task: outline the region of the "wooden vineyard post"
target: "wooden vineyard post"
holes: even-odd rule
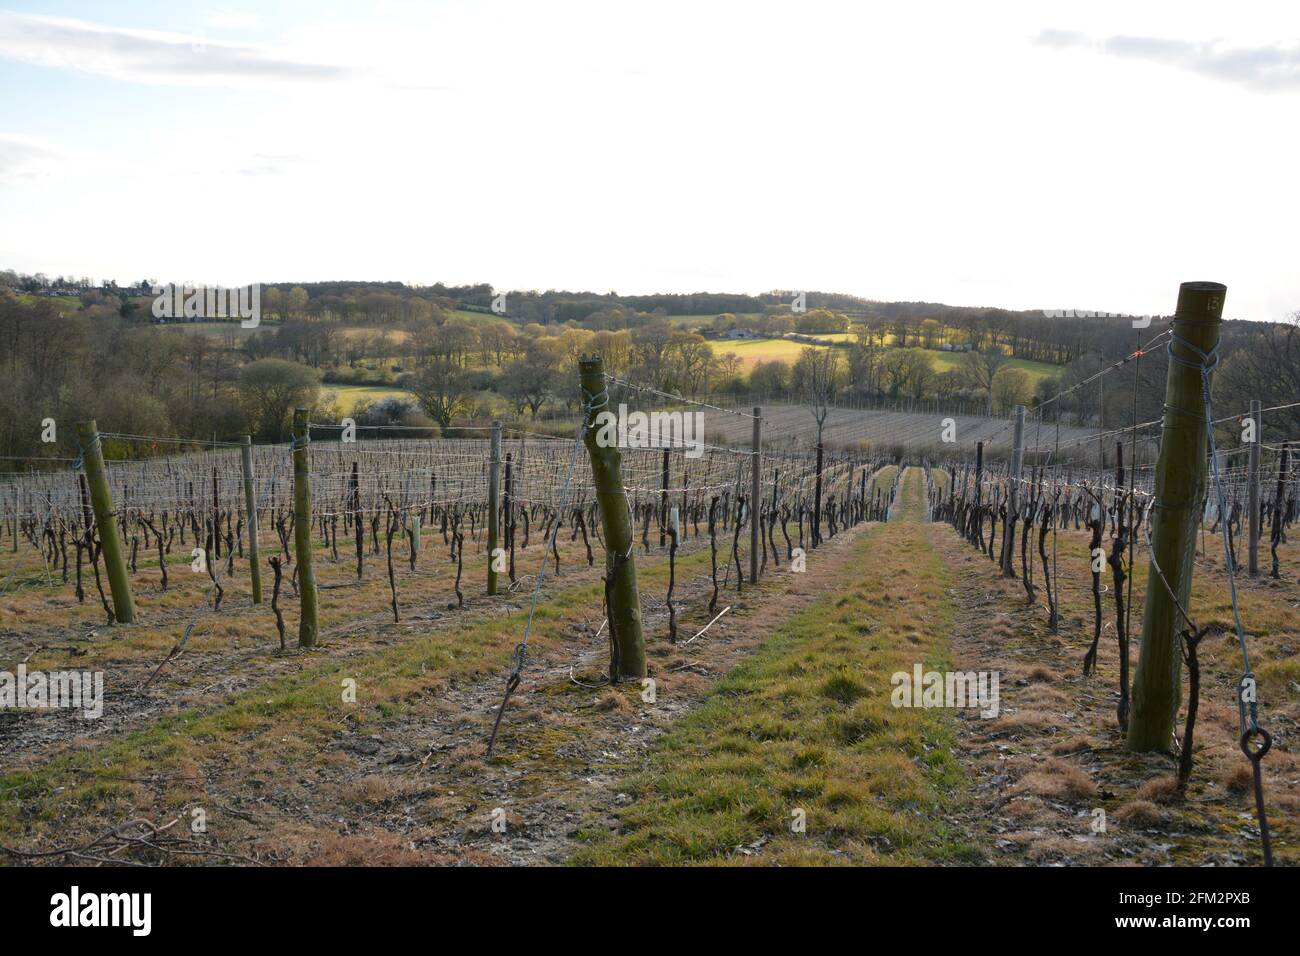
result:
[[[1250,414],[1253,431],[1252,440],[1248,453],[1248,570],[1251,577],[1258,576],[1258,555],[1261,525],[1259,496],[1260,488],[1259,466],[1260,462],[1260,444],[1262,440],[1261,401],[1252,399]]]
[[[349,486],[350,490],[349,505],[352,511],[352,516],[357,564],[357,576],[359,581],[363,577],[364,559],[364,517],[360,501],[360,492],[358,468],[358,462],[353,460]]]
[[[632,523],[621,474],[621,454],[615,441],[601,440],[602,430],[595,428],[595,415],[602,411],[610,411],[602,360],[599,356],[581,359],[579,369],[584,402],[599,405],[587,412],[584,442],[590,458],[597,501],[605,530],[606,568],[609,625],[617,655],[617,667],[612,676],[634,678],[646,677],[645,651],[633,550]],[[604,429],[606,435],[616,429]]]
[[[811,528],[812,546],[817,547],[821,541],[820,529],[821,513],[823,457],[824,447],[820,439],[816,447],[816,469],[814,491],[814,506],[811,518]]]
[[[311,503],[308,446],[309,442],[308,409],[295,408],[293,420],[294,514],[295,559],[297,564],[300,601],[299,646],[313,648],[318,638],[317,591],[314,576],[311,525]]]
[[[497,569],[497,550],[499,546],[499,525],[500,479],[502,426],[501,421],[497,420],[492,423],[489,464],[487,549],[488,554],[487,595],[494,595],[498,594]]]
[[[1217,347],[1226,287],[1215,282],[1190,282],[1181,284],[1174,321],[1159,458],[1155,470],[1155,501],[1152,522],[1152,563],[1149,567],[1140,656],[1134,677],[1132,719],[1128,734],[1128,748],[1134,751],[1166,751],[1170,746],[1181,695],[1181,658],[1179,633],[1186,627],[1178,607],[1189,610],[1196,531],[1206,490],[1207,475],[1205,406],[1200,357],[1189,345],[1208,355]]]
[[[750,551],[750,583],[758,584],[759,566],[759,548],[761,496],[761,406],[753,409],[753,421],[751,463],[752,470],[751,479],[751,487],[752,517],[750,531],[751,546]]]
[[[1024,449],[1023,445],[1025,414],[1025,406],[1019,403],[1015,408],[1013,448],[1010,479],[1010,494],[1007,504],[1009,533],[1004,534],[1001,563],[1003,575],[1007,577],[1015,577],[1014,562],[1015,526],[1018,519],[1021,499],[1020,482],[1022,471]]]
[[[212,522],[214,553],[217,558],[221,557],[220,540],[220,505],[217,469],[214,465],[212,471],[212,493],[213,499]]]
[[[118,531],[110,489],[104,467],[100,439],[95,419],[77,424],[78,438],[82,452],[84,471],[109,580],[113,603],[113,616],[117,623],[133,623],[135,619],[134,604]]]
[[[662,457],[662,471],[659,520],[660,548],[664,547],[667,540],[666,536],[669,513],[670,461],[670,450],[665,447]]]
[[[254,604],[262,604],[262,590],[259,557],[257,511],[254,490],[251,436],[244,435],[241,444],[241,462],[246,514],[246,524],[249,541],[249,555],[251,579],[252,599]]]
[[[1104,472],[1106,467],[1104,452],[1105,417],[1104,374],[1103,358],[1099,352],[1098,357],[1099,368],[1098,387],[1098,403],[1099,415],[1098,434],[1099,471]]]
[[[512,585],[515,581],[515,530],[512,469],[512,453],[507,453],[505,457],[505,470],[503,512],[505,519],[505,547],[508,552],[508,572]]]
[[[955,497],[956,475],[955,463],[950,463],[948,470],[948,507],[950,519],[955,513]],[[963,475],[963,497],[964,495],[964,477]],[[864,487],[865,485],[865,471],[864,473]]]

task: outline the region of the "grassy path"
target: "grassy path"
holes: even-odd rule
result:
[[[954,724],[951,711],[893,708],[890,676],[919,662],[927,669],[946,667],[952,607],[946,592],[951,575],[925,534],[923,474],[914,468],[905,476],[898,519],[860,536],[838,598],[828,596],[782,624],[755,654],[721,681],[706,700],[656,743],[647,770],[628,785],[631,801],[620,813],[621,833],[593,833],[575,861],[590,864],[751,863],[760,864],[913,864],[975,862],[984,857],[953,822],[952,794],[960,790],[962,770],[953,756]]]

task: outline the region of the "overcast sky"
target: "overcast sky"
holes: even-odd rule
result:
[[[1180,280],[1224,281],[1230,317],[1278,320],[1300,307],[1300,3],[873,3],[548,2],[16,3],[0,3],[0,268],[136,280],[220,282],[386,279],[635,293],[811,289],[972,305],[1168,314]]]

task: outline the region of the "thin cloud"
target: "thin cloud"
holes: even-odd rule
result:
[[[36,178],[48,164],[66,158],[61,151],[34,138],[4,133],[0,133],[0,182],[9,182]]]
[[[1035,39],[1037,44],[1055,49],[1084,49],[1109,55],[1152,62],[1183,69],[1208,77],[1265,92],[1300,90],[1300,45],[1285,46],[1231,47],[1215,42],[1196,43],[1152,37],[1117,36],[1096,40],[1076,32],[1046,29]]]
[[[36,65],[64,68],[138,82],[190,85],[241,85],[271,82],[317,82],[346,79],[352,71],[340,65],[305,62],[259,46],[219,42],[179,34],[111,27],[86,21],[0,11],[0,56]]]

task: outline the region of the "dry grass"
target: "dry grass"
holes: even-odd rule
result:
[[[1239,795],[1248,793],[1253,790],[1253,770],[1248,764],[1236,764],[1220,777],[1222,785],[1231,793]]]
[[[1136,800],[1165,804],[1174,803],[1180,799],[1177,777],[1172,776],[1154,778],[1147,781],[1138,788],[1135,796]]]
[[[300,850],[304,865],[321,866],[427,866],[447,862],[446,856],[418,850],[409,838],[381,831],[374,831],[361,834],[333,834],[324,836]]]
[[[1125,803],[1114,812],[1113,818],[1117,821],[1137,827],[1152,827],[1164,821],[1166,812],[1150,800],[1136,799]]]
[[[1059,759],[1049,759],[1041,768],[1029,772],[1018,782],[1016,790],[1044,797],[1059,799],[1082,799],[1096,797],[1098,787],[1088,774],[1074,765]]]
[[[596,705],[596,709],[603,712],[614,712],[622,714],[629,714],[633,712],[633,707],[624,694],[616,690],[609,690],[602,695]]]
[[[389,775],[370,774],[354,781],[345,783],[337,788],[340,801],[345,804],[370,805],[379,805],[420,792],[421,788],[417,781],[407,778],[401,778]]]
[[[993,720],[986,726],[990,735],[1005,735],[1010,736],[1045,733],[1061,725],[1061,721],[1058,715],[1046,711],[1026,709],[1013,713],[1001,715]]]
[[[1067,756],[1091,750],[1097,747],[1098,743],[1093,737],[1085,735],[1075,735],[1064,740],[1052,743],[1049,751],[1056,756]]]

